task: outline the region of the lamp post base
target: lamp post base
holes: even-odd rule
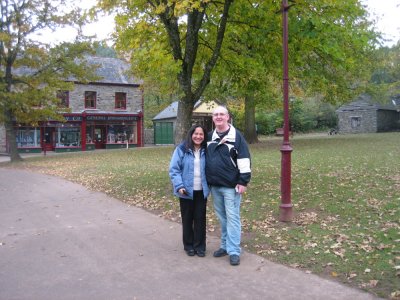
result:
[[[283,143],[281,149],[282,156],[281,165],[281,197],[280,212],[280,216],[279,220],[283,222],[288,222],[292,221],[292,215],[293,217],[292,208],[293,206],[291,200],[291,156],[292,148],[287,138]]]
[[[291,222],[293,218],[293,211],[292,209],[293,205],[291,204],[281,204],[280,207],[280,212],[279,221],[284,222]]]

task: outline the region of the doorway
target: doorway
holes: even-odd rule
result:
[[[46,151],[54,151],[54,138],[55,128],[53,127],[44,127],[43,133],[44,131],[43,138],[43,150]]]
[[[105,148],[106,140],[106,127],[104,126],[99,126],[97,125],[94,129],[94,137],[95,149],[103,149]]]

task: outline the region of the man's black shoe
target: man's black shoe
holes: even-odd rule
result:
[[[197,250],[196,252],[197,256],[201,257],[205,257],[205,251],[201,250]]]
[[[224,256],[228,254],[226,250],[222,248],[221,248],[217,250],[213,253],[214,258],[215,257],[220,257]]]
[[[233,254],[235,255],[230,255],[230,263],[232,266],[239,265],[240,263],[240,256],[238,255]]]
[[[195,254],[195,252],[192,248],[191,250],[187,250],[186,252],[188,256],[194,256]]]

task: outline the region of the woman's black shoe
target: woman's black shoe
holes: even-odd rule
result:
[[[187,250],[186,252],[188,256],[194,256],[195,254],[195,252],[192,248],[191,250]]]
[[[205,257],[205,251],[201,250],[197,250],[196,252],[197,256],[201,257]]]

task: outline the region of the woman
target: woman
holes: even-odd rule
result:
[[[187,133],[186,139],[181,144],[177,146],[173,154],[170,164],[169,173],[173,186],[174,194],[179,197],[182,222],[184,251],[190,256],[196,255],[204,258],[206,249],[206,213],[207,197],[209,193],[209,188],[206,181],[205,170],[205,166],[206,130],[200,125],[193,125]]]

